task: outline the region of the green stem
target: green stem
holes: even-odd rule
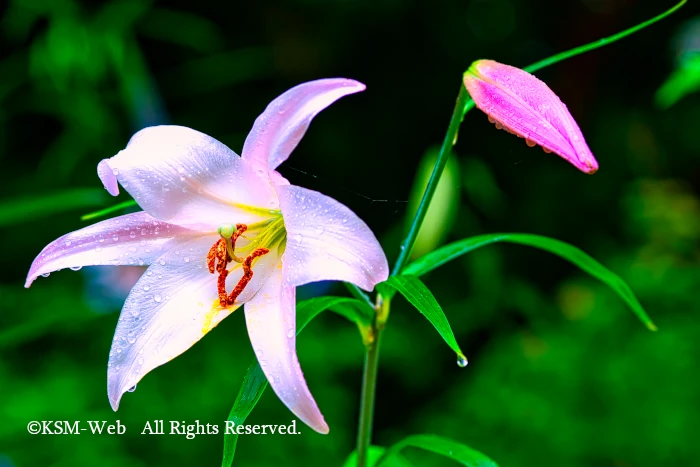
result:
[[[357,439],[358,467],[366,467],[368,451],[371,444],[376,384],[378,370],[379,350],[381,330],[377,330],[375,325],[373,342],[367,346],[364,365],[360,414]]]
[[[437,159],[432,173],[407,236],[401,246],[401,251],[392,271],[392,275],[398,275],[410,256],[414,244],[432,198],[436,190],[441,175],[446,164],[452,148],[456,142],[458,131],[464,115],[464,109],[469,98],[469,96],[463,84],[460,83],[460,88],[455,107],[444,139],[439,151]]]
[[[681,0],[677,5],[649,20],[632,27],[621,32],[613,35],[573,49],[560,53],[553,56],[534,63],[524,68],[524,70],[532,73],[536,71],[566,59],[580,54],[612,43],[632,34],[653,24],[670,15],[683,6],[687,0]]]

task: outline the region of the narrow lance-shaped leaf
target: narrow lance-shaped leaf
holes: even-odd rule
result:
[[[329,309],[345,317],[359,326],[370,326],[373,318],[373,310],[367,304],[360,300],[346,297],[333,297],[328,296],[314,298],[297,303],[297,336],[310,321],[323,311]],[[267,386],[268,382],[256,358],[254,358],[245,375],[240,389],[227,420],[233,422],[237,425],[243,424],[259,400]],[[224,438],[224,449],[222,466],[227,467],[231,466],[234,458],[238,435],[234,433],[225,433]]]
[[[403,274],[420,276],[458,257],[475,249],[498,242],[516,243],[541,249],[559,256],[575,265],[607,285],[621,297],[649,330],[656,330],[657,328],[625,281],[581,250],[565,242],[539,235],[511,233],[499,233],[482,235],[468,238],[446,245],[426,255],[410,264],[403,270]]]
[[[376,467],[389,467],[393,465],[393,459],[400,455],[401,451],[407,447],[414,447],[429,451],[446,457],[453,460],[462,465],[469,467],[499,467],[496,463],[485,455],[467,446],[452,440],[434,435],[414,435],[410,436],[390,447],[379,460]]]
[[[387,281],[383,283],[384,289],[389,286],[399,292],[419,311],[428,319],[451,349],[457,354],[459,366],[466,366],[467,360],[459,346],[456,340],[450,325],[442,309],[431,292],[423,282],[415,276],[409,275],[390,276]]]
[[[131,207],[137,206],[136,200],[130,200],[90,213],[82,215],[80,219],[84,221],[102,217],[115,212],[118,212]]]

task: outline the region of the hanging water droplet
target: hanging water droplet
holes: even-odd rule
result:
[[[83,266],[73,266],[69,268],[74,271],[79,271],[82,267]]]
[[[467,358],[463,356],[459,356],[457,361],[457,365],[462,368],[466,367],[468,364],[468,362]]]
[[[128,392],[134,392],[136,389],[137,385],[135,385],[133,386],[126,391]]]
[[[49,277],[50,273],[45,273],[40,275],[43,277]]]

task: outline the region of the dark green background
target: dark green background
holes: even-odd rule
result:
[[[162,122],[189,126],[216,137],[238,152],[255,118],[273,98],[298,82],[341,75],[365,82],[368,91],[342,100],[320,115],[281,172],[294,183],[327,193],[351,207],[374,229],[393,262],[406,224],[407,203],[420,161],[443,137],[463,72],[474,59],[489,57],[518,67],[629,27],[672,6],[667,1],[603,0],[332,1],[184,2],[13,0],[0,9],[0,246],[0,466],[75,466],[218,465],[223,436],[140,436],[145,421],[158,419],[223,424],[252,355],[241,312],[235,313],[185,354],[148,375],[113,414],[106,396],[106,362],[122,299],[138,272],[135,268],[94,268],[56,273],[25,290],[22,286],[31,261],[47,242],[85,225],[79,215],[113,204],[96,175],[96,163],[124,148],[133,131]],[[537,73],[567,103],[602,168],[593,176],[584,175],[560,159],[492,127],[478,110],[467,114],[456,147],[452,179],[441,202],[452,198],[459,208],[430,225],[447,240],[497,231],[529,232],[555,237],[580,247],[627,280],[661,330],[647,332],[613,292],[554,256],[515,245],[492,246],[475,252],[426,277],[471,362],[464,370],[424,318],[397,296],[383,345],[375,417],[375,444],[389,445],[412,433],[434,433],[463,442],[489,455],[503,467],[550,465],[619,467],[700,464],[700,379],[696,362],[700,354],[698,307],[700,208],[700,94],[690,94],[668,108],[655,104],[654,94],[678,66],[692,84],[692,41],[675,40],[696,12],[691,4],[667,20],[620,42]],[[299,436],[241,436],[236,465],[340,465],[354,446],[363,350],[356,328],[333,314],[323,314],[299,337],[299,356],[309,384],[332,430],[324,437],[303,426]],[[25,429],[30,420],[118,420],[128,427],[126,436],[30,436]],[[291,414],[269,390],[248,420],[252,423],[290,423]],[[413,451],[407,454],[418,465],[450,465],[447,460]],[[299,296],[345,292],[341,286],[320,286],[303,289]]]

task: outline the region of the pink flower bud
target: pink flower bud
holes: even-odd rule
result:
[[[585,173],[593,174],[598,168],[598,164],[586,143],[578,126],[565,105],[545,83],[526,71],[490,60],[480,60],[473,63],[464,75],[464,83],[477,107],[488,115],[489,119],[499,129],[504,128],[511,133],[526,139],[528,146],[540,145],[547,153],[554,152]]]

